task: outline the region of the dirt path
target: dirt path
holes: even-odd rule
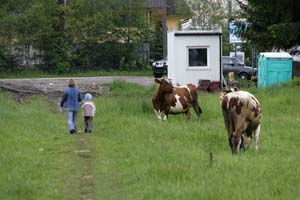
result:
[[[69,78],[36,78],[32,79],[0,79],[0,86],[2,89],[10,91],[17,95],[19,101],[23,101],[23,99],[30,95],[42,95],[46,96],[54,102],[58,103],[61,97],[64,90],[67,86]],[[88,92],[93,94],[95,96],[103,94],[110,92],[110,88],[103,84],[108,83],[118,80],[125,81],[130,83],[134,83],[146,87],[151,86],[154,82],[154,77],[147,77],[125,76],[116,76],[110,77],[106,76],[104,77],[80,77],[72,78],[76,81],[76,86],[84,93]]]
[[[89,134],[81,133],[77,133],[78,139],[78,144],[75,151],[74,152],[78,155],[80,164],[80,166],[83,166],[83,170],[82,168],[80,176],[81,177],[80,182],[81,198],[79,199],[86,200],[90,200],[94,199],[94,178],[92,165],[93,155],[93,151],[91,145],[88,141],[88,138],[87,138]]]

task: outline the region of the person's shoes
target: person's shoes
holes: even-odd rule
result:
[[[87,133],[87,129],[85,129],[84,132]]]
[[[74,134],[76,131],[74,130],[70,130],[70,134]]]
[[[92,130],[87,131],[90,133],[92,133]]]

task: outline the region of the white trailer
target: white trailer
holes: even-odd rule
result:
[[[173,31],[168,33],[168,78],[172,79],[174,84],[179,85],[184,85],[188,83],[192,83],[198,85],[199,80],[208,80],[221,83],[222,81],[222,67],[221,63],[222,55],[222,30],[212,30],[210,31]]]

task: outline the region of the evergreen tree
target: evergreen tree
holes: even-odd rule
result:
[[[239,3],[242,9],[242,18],[246,19],[248,23],[247,30],[243,27],[245,24],[241,22],[237,22],[239,29],[240,35],[244,38],[256,45],[260,50],[265,51],[282,48],[288,48],[294,45],[299,44],[300,40],[300,1],[296,0],[271,0],[267,1],[255,0],[248,0],[247,4],[246,4],[239,0]]]

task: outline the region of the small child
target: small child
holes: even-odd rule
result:
[[[96,108],[95,104],[92,101],[92,95],[90,93],[86,93],[84,97],[84,102],[81,106],[82,109],[83,107],[83,115],[84,119],[85,133],[89,132],[90,133],[92,132],[92,128],[93,124],[92,125],[93,118],[95,114]]]

